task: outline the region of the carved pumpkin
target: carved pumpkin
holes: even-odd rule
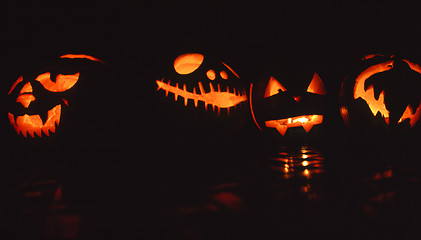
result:
[[[290,134],[297,134],[301,132],[299,135],[310,133],[314,126],[319,125],[323,123],[326,90],[323,82],[318,74],[314,72],[309,72],[304,75],[304,81],[300,77],[296,80],[305,84],[291,84],[291,79],[288,83],[285,78],[271,76],[267,76],[250,87],[250,106],[253,119],[258,128],[263,131],[267,131],[276,132],[282,136],[288,135],[289,132],[296,132]]]
[[[198,53],[188,53],[178,56],[174,61],[173,69],[169,76],[165,77],[160,80],[156,80],[157,90],[164,92],[166,97],[174,97],[174,102],[180,99],[185,106],[193,106],[200,109],[208,110],[209,105],[213,111],[220,115],[223,110],[228,116],[231,110],[247,100],[247,95],[244,88],[238,82],[240,81],[239,76],[233,69],[223,62],[215,62],[211,60],[205,61],[205,56]],[[203,107],[198,104],[202,103]]]
[[[419,92],[421,85],[421,67],[417,64],[405,59],[394,56],[388,56],[380,54],[373,54],[364,56],[359,66],[354,72],[348,75],[342,84],[340,92],[340,112],[345,124],[353,128],[364,129],[370,128],[385,129],[394,129],[407,130],[413,128],[417,125],[421,112],[421,95]]]
[[[71,106],[73,98],[71,91],[77,87],[80,79],[83,74],[82,72],[81,61],[104,63],[98,59],[88,55],[80,54],[67,54],[61,56],[58,63],[38,71],[25,73],[19,77],[12,85],[8,93],[9,97],[9,110],[8,115],[10,123],[17,133],[25,138],[31,137],[32,138],[45,136],[49,136],[55,133],[57,129],[61,124],[64,112]]]
[[[182,135],[188,135],[187,131],[199,131],[206,132],[210,135],[215,134],[218,130],[222,134],[234,132],[242,127],[248,112],[247,102],[248,98],[246,93],[244,80],[240,78],[236,71],[224,62],[218,60],[211,56],[198,53],[184,53],[177,56],[174,60],[170,62],[171,68],[166,72],[164,76],[155,81],[156,85],[157,109],[159,113],[157,115],[158,120],[154,122],[161,129],[168,134],[167,130],[162,129],[164,125],[171,128],[169,131],[178,130],[171,126],[177,126],[178,129],[185,129]],[[171,125],[168,125],[168,119],[171,119]]]

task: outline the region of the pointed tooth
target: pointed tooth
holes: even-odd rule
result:
[[[229,116],[230,111],[230,107],[228,107],[227,109],[227,113]]]
[[[42,132],[47,136],[49,136],[49,132],[47,128],[42,128]]]
[[[201,95],[205,94],[205,91],[201,82],[198,83],[199,87],[199,90]]]
[[[55,123],[51,128],[52,129],[49,129],[50,132],[55,133],[56,129]]]
[[[169,90],[167,89],[165,91],[166,93],[166,97],[168,97],[168,94]],[[168,85],[170,85],[170,79],[167,84]]]
[[[215,106],[216,105],[212,104],[212,110],[215,111]]]
[[[24,130],[21,130],[22,135],[26,138],[27,136],[27,130],[23,129]]]
[[[175,102],[176,100],[177,102],[178,96],[178,94],[174,93]],[[175,87],[178,88],[178,83],[176,83]]]
[[[44,112],[46,113],[40,113],[39,115],[42,121],[42,124],[45,124],[47,122],[48,118],[48,112]]]
[[[302,126],[306,132],[309,132],[313,126],[314,124],[310,122],[306,122],[305,124],[304,122]]]
[[[218,92],[221,92],[219,83],[217,86],[218,90]]]
[[[205,102],[204,101],[205,106],[205,110],[207,110],[207,108],[208,104]]]
[[[41,129],[36,129],[35,132],[40,138],[42,136],[41,131]]]
[[[212,84],[210,82],[209,84],[210,88],[210,92],[214,92],[214,89]]]
[[[34,131],[32,130],[28,130],[29,135],[33,138],[34,138]]]
[[[220,109],[221,108],[217,107],[218,113],[218,117],[220,114]]]
[[[225,92],[229,93],[229,87],[227,85],[227,91]]]
[[[158,86],[157,91],[161,89],[161,87],[160,83],[164,82],[163,81],[162,79],[162,81],[156,80],[156,82]]]
[[[236,95],[238,95],[236,93],[236,89],[234,87],[233,90],[233,94]]]
[[[184,98],[184,102],[185,106],[187,106],[188,100],[188,98],[186,97],[182,97]],[[187,92],[186,87],[185,83],[184,85],[183,83],[183,91]]]

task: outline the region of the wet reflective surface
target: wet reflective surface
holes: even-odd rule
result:
[[[337,155],[315,146],[304,145],[291,147],[282,146],[259,161],[250,170],[224,175],[207,176],[202,179],[179,168],[172,168],[173,175],[159,176],[155,182],[141,183],[138,176],[109,181],[97,181],[81,176],[79,180],[48,175],[23,172],[3,188],[8,197],[3,199],[3,229],[4,236],[22,239],[30,237],[80,239],[88,239],[93,237],[132,238],[152,237],[156,239],[267,239],[277,238],[308,239],[390,239],[416,239],[420,237],[421,211],[421,200],[420,167],[417,161],[403,161],[408,156],[413,160],[414,155],[401,155],[402,161],[388,161],[399,155],[385,155],[374,153],[355,159],[361,153],[342,151]],[[363,161],[371,161],[377,164],[363,164]],[[342,162],[342,166],[332,161]]]

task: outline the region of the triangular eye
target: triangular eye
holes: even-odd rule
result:
[[[264,98],[266,98],[274,95],[279,93],[279,89],[280,89],[284,92],[287,91],[286,88],[273,77],[270,78],[265,91]]]
[[[317,73],[315,73],[311,82],[308,87],[307,92],[322,95],[326,95],[326,92],[325,87],[321,79]]]
[[[193,72],[200,67],[205,57],[201,54],[195,53],[187,53],[179,56],[174,60],[174,68],[177,73],[185,75],[185,74],[189,74]]]

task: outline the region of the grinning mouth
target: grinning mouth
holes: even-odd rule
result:
[[[50,132],[55,133],[56,128],[59,124],[61,115],[61,105],[59,104],[53,108],[48,111],[47,119],[44,123],[39,115],[31,115],[25,114],[22,116],[17,116],[15,119],[15,116],[9,112],[8,114],[10,123],[14,128],[18,134],[22,134],[26,138],[28,133],[33,139],[35,132],[40,138],[42,135],[42,131],[45,135],[50,136]]]
[[[266,127],[275,128],[276,128],[279,133],[283,136],[284,136],[288,128],[297,127],[298,127],[302,126],[306,132],[309,132],[314,125],[322,124],[323,120],[323,115],[300,115],[302,116],[298,116],[290,118],[274,120],[270,120],[266,121],[265,122]]]
[[[231,93],[228,86],[225,92],[221,91],[219,83],[217,86],[217,90],[215,92],[214,86],[209,82],[210,92],[206,93],[201,82],[198,83],[199,93],[196,93],[196,88],[193,88],[193,92],[186,91],[186,85],[184,84],[182,89],[178,87],[178,83],[174,86],[170,86],[170,80],[166,84],[163,79],[161,81],[155,80],[158,86],[158,90],[163,89],[166,93],[167,97],[169,92],[173,93],[175,97],[176,102],[179,96],[183,97],[185,106],[187,106],[188,100],[192,99],[196,108],[198,105],[198,101],[204,102],[206,111],[208,105],[212,105],[212,109],[215,110],[215,105],[218,109],[218,116],[221,108],[226,108],[229,115],[229,109],[247,100],[247,95],[245,91],[236,91],[234,87]]]

